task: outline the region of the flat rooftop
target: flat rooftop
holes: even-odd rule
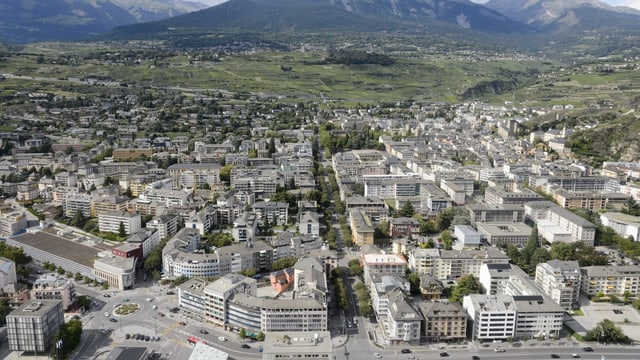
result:
[[[41,231],[36,233],[28,233],[11,239],[17,242],[44,251],[89,267],[93,266],[92,260],[98,256],[99,250],[79,243],[79,242],[68,240],[53,234]]]

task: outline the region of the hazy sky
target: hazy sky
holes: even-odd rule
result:
[[[640,0],[600,0],[608,4],[616,6],[627,6],[635,8],[640,10]],[[212,6],[225,2],[227,0],[194,0]],[[479,3],[484,3],[489,0],[470,0]]]

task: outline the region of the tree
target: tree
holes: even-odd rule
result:
[[[181,285],[182,284],[189,280],[189,277],[184,275],[180,275],[182,276],[179,276],[174,279],[173,278],[172,284],[175,286]]]
[[[243,272],[243,275],[247,277],[253,278],[256,274],[256,269],[252,268],[249,268]]]
[[[597,341],[600,343],[605,343],[628,344],[632,343],[632,339],[625,335],[622,330],[618,327],[609,319],[605,319],[597,324],[595,328],[587,332],[584,338],[587,341]]]
[[[287,257],[277,260],[272,263],[272,270],[276,271],[288,268],[292,266],[297,262],[298,258],[294,256],[290,257]]]
[[[349,274],[352,276],[357,276],[361,275],[363,271],[360,265],[360,263],[359,259],[351,259],[348,264],[349,270]]]
[[[402,217],[411,217],[414,215],[415,211],[413,206],[410,201],[406,201],[403,205],[399,211],[399,215]]]
[[[85,309],[88,309],[90,306],[91,302],[88,297],[84,295],[81,295],[77,297],[76,302],[77,304]]]
[[[523,259],[523,263],[530,263],[531,258],[536,249],[540,247],[537,228],[538,227],[534,226],[531,232],[527,243],[520,253]]]
[[[453,288],[450,295],[449,300],[451,302],[462,302],[463,298],[468,295],[473,294],[477,294],[481,292],[481,285],[477,279],[473,275],[465,275],[460,278],[457,283]]]
[[[443,244],[443,248],[446,250],[451,250],[454,240],[454,238],[450,230],[443,230],[441,234],[441,239]]]
[[[245,338],[246,336],[246,330],[245,328],[241,328],[238,335],[239,335],[240,338]]]
[[[264,332],[260,331],[256,337],[256,340],[259,341],[264,341],[265,337],[265,336]]]
[[[6,324],[6,316],[13,311],[13,309],[9,304],[9,298],[5,297],[1,297],[3,298],[0,298],[0,326],[5,326]]]
[[[406,275],[406,277],[410,285],[410,293],[414,295],[420,293],[420,276],[416,273],[411,272]]]
[[[103,281],[101,285],[102,289],[106,290],[107,289],[109,288],[109,285],[107,281]]]
[[[126,233],[124,224],[122,221],[119,223],[119,227],[118,234],[120,238],[124,238],[126,237]]]
[[[66,323],[61,325],[58,332],[54,338],[53,337],[50,356],[56,359],[67,359],[69,354],[71,354],[80,343],[82,334],[82,321],[74,319]],[[56,344],[61,344],[61,346],[56,346]]]

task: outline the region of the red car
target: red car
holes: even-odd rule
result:
[[[178,323],[182,326],[185,326],[186,324],[186,322],[182,321]]]

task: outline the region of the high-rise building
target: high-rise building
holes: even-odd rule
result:
[[[12,351],[24,351],[43,352],[48,350],[52,342],[60,327],[64,322],[64,318],[61,300],[32,300],[25,303],[12,312],[6,317],[9,348]]]

